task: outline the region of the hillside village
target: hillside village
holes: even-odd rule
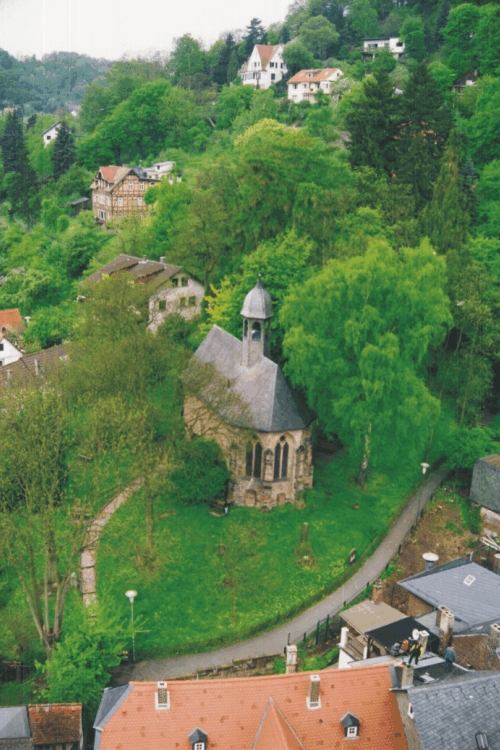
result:
[[[0,684],[0,750],[101,750],[180,749],[336,750],[351,741],[370,750],[500,749],[500,632],[499,182],[500,51],[495,43],[500,11],[494,4],[305,1],[291,5],[285,18],[266,27],[257,17],[208,45],[188,34],[175,39],[170,53],[112,61],[63,52],[21,60],[0,49]]]

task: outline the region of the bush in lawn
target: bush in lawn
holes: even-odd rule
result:
[[[224,496],[226,483],[229,478],[229,474],[219,446],[213,441],[202,438],[198,438],[183,445],[182,454],[183,465],[172,473],[171,480],[175,488],[177,496],[181,502],[188,504],[203,504]]]

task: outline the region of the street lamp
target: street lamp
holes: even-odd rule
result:
[[[417,512],[415,520],[415,525],[418,521],[418,520],[420,513],[421,496],[422,496],[423,485],[421,485],[420,488],[418,499],[418,503]],[[419,465],[421,466],[423,476],[425,475],[427,471],[430,466],[427,462],[423,462]]]
[[[131,607],[131,617],[132,639],[132,654],[133,662],[135,662],[135,644],[134,623],[133,606],[134,600],[137,595],[137,592],[133,590],[129,590],[125,592],[125,596],[129,599]]]

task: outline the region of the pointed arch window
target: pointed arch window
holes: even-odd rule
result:
[[[281,445],[278,443],[275,450],[274,461],[274,480],[278,480],[280,477],[281,455]]]
[[[248,442],[246,448],[246,476],[250,477],[261,478],[262,474],[263,452],[262,446],[260,442],[256,442],[255,444]]]
[[[281,478],[287,478],[288,472],[288,461],[289,447],[286,441],[283,446],[282,456],[281,471]]]

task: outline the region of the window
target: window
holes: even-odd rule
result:
[[[104,196],[100,194],[98,196],[98,200],[99,204],[103,205],[105,202],[105,196]]]
[[[252,325],[252,341],[260,341],[261,339],[261,325],[259,322],[255,321]]]
[[[140,182],[139,184],[139,188],[142,192],[144,189],[144,182]]]
[[[250,441],[246,446],[246,476],[252,476],[256,478],[261,478],[262,468],[262,445],[257,441],[254,446]]]
[[[272,62],[270,62],[269,66],[271,67],[269,68],[274,68],[275,66],[276,65]]]
[[[274,472],[273,476],[274,480],[287,479],[288,465],[289,447],[287,442],[285,436],[281,436],[280,441],[276,446],[274,460]]]
[[[4,344],[2,343],[0,343],[0,351],[4,351]]]
[[[46,136],[47,141],[50,141],[51,140],[51,136],[49,135]]]
[[[281,471],[281,478],[287,478],[288,460],[288,451],[289,453],[288,443],[285,442],[283,446],[283,451]]]
[[[98,218],[102,220],[105,220],[106,216],[105,217],[105,212],[102,210],[98,210]]]
[[[205,748],[205,744],[201,742],[194,743],[193,750],[204,750]]]
[[[283,69],[284,65],[282,62],[280,65],[281,69]]]
[[[159,300],[158,303],[158,310],[161,311],[165,311],[166,309],[166,300]]]
[[[414,719],[414,715],[413,708],[411,703],[409,703],[408,708],[408,712],[407,712],[410,719]]]
[[[351,726],[347,728],[347,738],[353,738],[358,736],[358,728],[354,726]]]
[[[278,443],[275,450],[274,469],[274,480],[278,480],[280,476],[281,453],[281,445]]]
[[[189,307],[195,307],[196,305],[196,297],[194,296],[190,296],[189,299]]]
[[[186,277],[182,277],[181,282],[181,284],[183,287],[188,286],[188,278]]]
[[[0,360],[0,366],[3,366],[3,360]]]
[[[273,80],[274,81],[276,77],[275,73],[272,73],[271,76],[271,80]]]
[[[185,297],[181,297],[180,300],[180,308],[185,308],[186,306],[186,299]]]
[[[470,587],[474,582],[476,579],[474,576],[470,575],[469,575],[464,579],[463,583],[467,586]]]
[[[117,206],[119,207],[123,207],[123,199],[122,197],[118,197],[117,202]]]
[[[138,197],[137,200],[137,204],[138,206],[142,206],[143,205],[143,201],[142,197]]]
[[[133,183],[134,182],[130,181],[128,183],[128,189],[129,191],[133,191]]]

